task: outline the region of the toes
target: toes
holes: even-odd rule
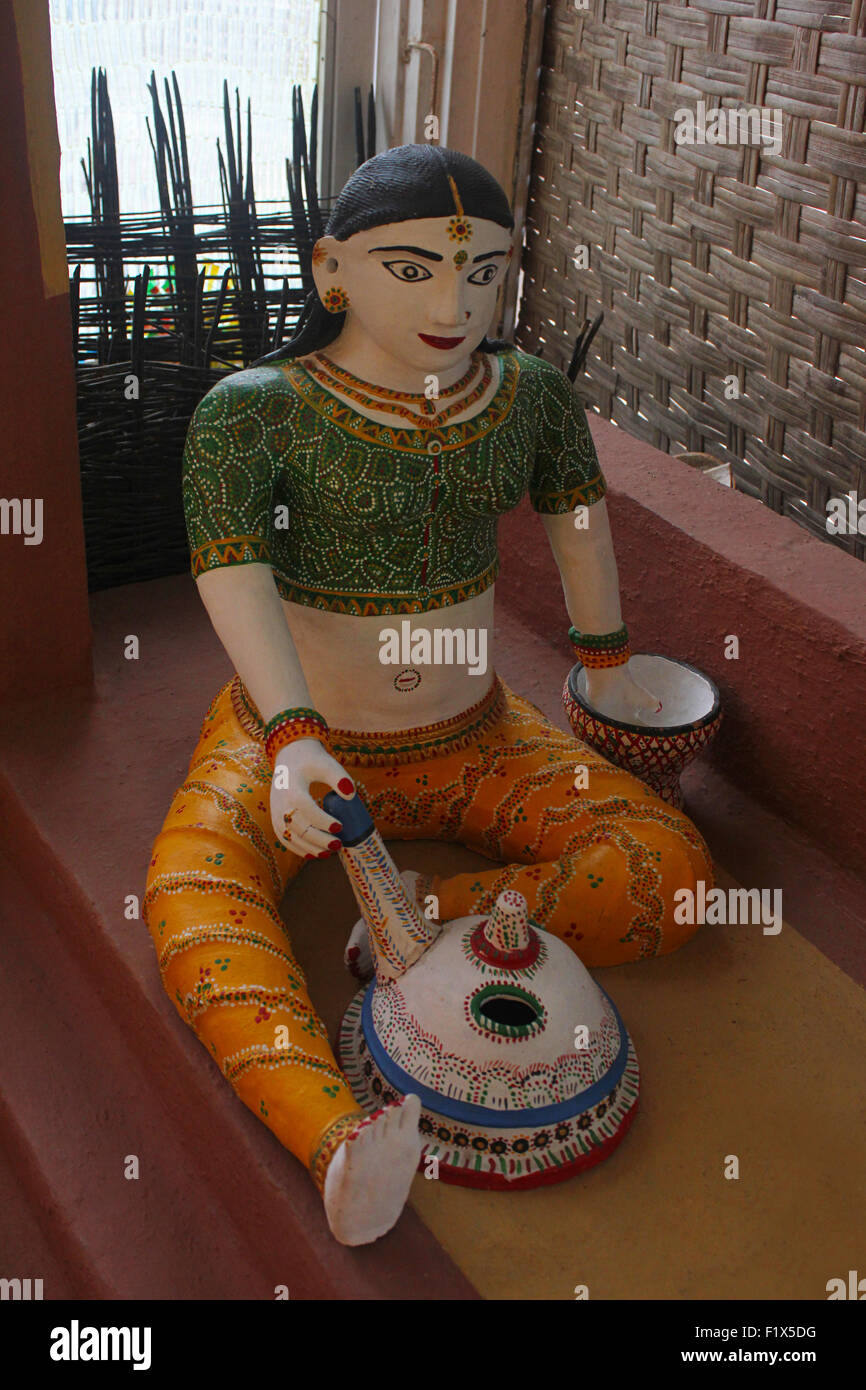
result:
[[[420,1117],[421,1105],[420,1098],[413,1094],[408,1094],[400,1105],[397,1111],[397,1121],[401,1130],[417,1128]]]
[[[353,977],[363,982],[372,977],[374,970],[366,923],[361,919],[355,925],[351,932],[345,949],[343,958],[345,967]]]
[[[358,981],[364,981],[366,973],[363,967],[363,963],[360,958],[361,956],[360,948],[356,946],[347,948],[344,958],[344,964],[349,973]]]

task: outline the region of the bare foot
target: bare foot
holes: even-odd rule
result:
[[[364,919],[360,918],[353,927],[344,952],[344,965],[348,972],[356,979],[363,982],[371,979],[374,971],[368,928]]]
[[[353,927],[344,952],[344,964],[349,973],[362,982],[371,979],[374,973],[374,965],[366,920],[360,917]],[[416,901],[416,884],[421,874],[412,870],[404,870],[399,874],[411,901]]]
[[[340,1243],[350,1246],[363,1245],[376,1240],[392,1228],[402,1212],[420,1158],[422,1142],[418,1129],[421,1105],[418,1096],[409,1095],[360,1123],[356,1131],[340,1145],[330,1163],[325,1180],[324,1203],[330,1229]]]

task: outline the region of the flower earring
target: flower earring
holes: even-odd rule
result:
[[[341,287],[337,286],[329,289],[325,294],[322,301],[325,308],[329,313],[336,314],[344,312],[349,306],[349,297]]]

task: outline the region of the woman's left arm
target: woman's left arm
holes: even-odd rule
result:
[[[540,513],[559,570],[568,613],[574,628],[581,634],[601,635],[612,633],[622,625],[618,575],[605,498],[603,497],[590,506],[559,514]],[[630,678],[628,663],[604,668],[587,668],[587,696],[591,703],[613,718],[635,723],[649,723],[660,708],[659,699]]]

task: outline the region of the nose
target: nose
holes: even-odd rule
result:
[[[466,310],[464,289],[461,275],[452,272],[442,276],[433,308],[433,321],[438,328],[463,329],[469,316]]]

